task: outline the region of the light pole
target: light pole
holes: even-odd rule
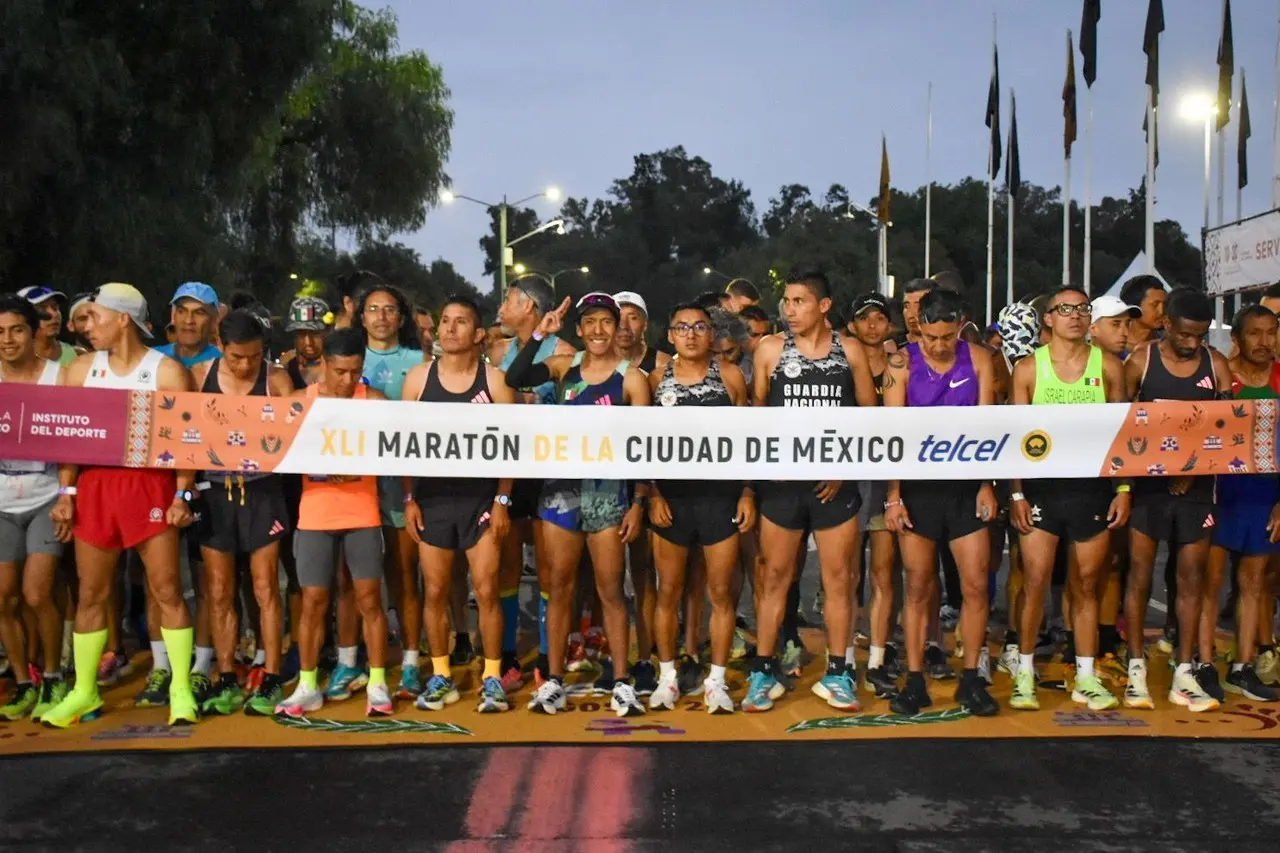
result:
[[[702,271],[704,276],[720,276],[728,282],[733,282],[735,278],[709,266],[704,266]]]
[[[512,269],[517,274],[511,283],[513,284],[524,278],[538,278],[548,283],[555,292],[556,282],[561,275],[575,273],[586,275],[590,273],[589,267],[585,265],[563,269],[550,273],[526,268],[523,264],[515,264]]]
[[[515,207],[534,199],[544,197],[550,201],[555,202],[561,198],[561,192],[556,186],[550,186],[544,190],[513,202],[509,202],[505,193],[501,202],[496,204],[446,190],[441,192],[439,198],[441,202],[447,204],[459,199],[482,205],[488,209],[498,208],[499,214],[499,298],[505,298],[507,283],[506,271],[510,261],[509,250],[515,243],[553,227],[557,229],[557,233],[564,234],[563,220],[557,219],[511,242],[507,238],[507,213],[509,208]]]
[[[884,297],[892,297],[890,281],[887,269],[887,229],[892,226],[892,221],[881,221],[877,213],[854,201],[848,201],[850,208],[860,211],[873,218],[877,232],[878,240],[878,267],[877,272],[879,291]],[[846,218],[853,219],[857,216],[852,209],[843,214]]]
[[[1204,127],[1203,198],[1204,210],[1202,240],[1210,225],[1212,145],[1211,144],[1214,120],[1217,112],[1217,105],[1213,98],[1201,93],[1184,96],[1179,105],[1180,117],[1190,121],[1203,121]],[[1219,329],[1223,322],[1223,297],[1215,298],[1215,316]]]

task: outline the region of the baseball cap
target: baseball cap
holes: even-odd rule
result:
[[[38,305],[50,299],[59,299],[65,303],[67,296],[63,293],[44,286],[29,286],[19,290],[16,295],[26,300],[33,305]]]
[[[628,305],[638,308],[647,318],[648,314],[647,305],[643,297],[637,293],[629,291],[622,291],[613,295],[613,299],[619,308]]]
[[[330,312],[329,306],[321,299],[316,297],[304,297],[294,300],[290,305],[287,323],[285,328],[286,332],[311,331],[324,331],[327,327],[324,317]]]
[[[1135,319],[1141,316],[1142,312],[1140,308],[1129,305],[1119,298],[1112,295],[1104,295],[1091,300],[1091,315],[1093,320],[1109,318],[1124,315]]]
[[[1001,336],[1003,352],[1013,361],[1029,356],[1034,350],[1040,334],[1041,325],[1039,312],[1032,305],[1021,303],[1012,303],[1001,310],[996,323],[997,329]]]
[[[590,292],[582,297],[576,305],[580,318],[595,309],[604,309],[613,315],[616,322],[620,317],[620,311],[617,301],[610,294],[602,292]]]
[[[68,317],[73,316],[78,308],[84,304],[92,302],[94,294],[93,290],[76,294],[72,296],[68,310]]]
[[[170,304],[175,305],[183,299],[192,299],[216,309],[219,305],[219,300],[214,288],[207,284],[193,281],[181,284],[175,292]]]
[[[147,327],[148,307],[144,296],[133,285],[112,282],[102,285],[95,292],[92,298],[94,303],[106,309],[126,314],[131,318],[143,337],[148,339],[152,338],[152,333]]]
[[[853,303],[853,316],[857,318],[867,311],[876,310],[889,317],[889,303],[885,297],[875,292],[868,292],[857,297]]]

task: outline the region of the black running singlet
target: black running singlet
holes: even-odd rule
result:
[[[307,387],[307,383],[301,372],[299,359],[296,356],[288,362],[286,369],[287,373],[295,390],[301,390]]]
[[[429,367],[426,381],[418,399],[421,402],[471,404],[493,404],[487,381],[487,365],[482,360],[477,366],[477,373],[469,388],[459,393],[452,392],[445,388],[440,381],[438,371],[438,361],[433,360]],[[464,501],[480,500],[493,493],[496,481],[492,479],[454,478],[430,480],[430,492],[434,495],[446,495]]]
[[[857,405],[854,390],[853,372],[846,355],[841,338],[835,331],[831,332],[831,347],[827,356],[817,359],[809,359],[797,349],[793,333],[789,330],[784,333],[782,352],[772,374],[767,401],[768,406],[795,407],[848,407]]]
[[[637,365],[638,369],[647,376],[656,369],[656,362],[658,350],[652,347],[648,347],[644,356]]]
[[[1137,397],[1137,402],[1180,401],[1212,401],[1217,399],[1217,382],[1212,355],[1208,348],[1201,346],[1199,361],[1193,373],[1187,377],[1175,376],[1166,368],[1158,341],[1150,347],[1146,364]],[[1209,502],[1214,500],[1215,476],[1198,476],[1192,478],[1192,485],[1183,497],[1187,500]],[[1133,492],[1146,494],[1161,493],[1167,494],[1168,480],[1162,477],[1137,477],[1133,484]]]
[[[674,375],[675,359],[669,362],[655,391],[654,400],[655,405],[667,407],[678,406],[729,406],[734,404],[722,377],[718,359],[712,358],[709,363],[706,374],[701,381],[691,385],[681,384]]]

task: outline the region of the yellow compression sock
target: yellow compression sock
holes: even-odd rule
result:
[[[299,672],[299,683],[302,688],[311,691],[317,691],[317,671],[313,669]]]
[[[76,681],[74,689],[82,695],[89,696],[98,695],[97,680],[97,668],[107,644],[108,633],[105,628],[98,631],[83,633],[73,633],[73,645],[76,675]]]
[[[482,678],[486,679],[491,677],[496,678],[501,678],[500,667],[500,659],[491,659],[485,658]]]
[[[190,627],[178,629],[161,628],[161,633],[172,667],[172,683],[174,688],[179,690],[190,689],[190,675],[193,649],[194,645],[194,629]]]
[[[370,667],[369,674],[368,687],[386,686],[386,671],[385,667]]]
[[[438,657],[432,656],[432,662],[434,674],[451,679],[451,667],[449,661],[449,657],[447,655]]]

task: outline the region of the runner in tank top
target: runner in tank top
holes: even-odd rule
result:
[[[540,480],[522,479],[513,482],[510,513],[515,534],[503,539],[500,569],[500,598],[504,621],[502,668],[502,683],[509,695],[524,683],[517,649],[520,581],[526,565],[525,551],[529,551],[532,562],[534,531],[542,485]],[[545,314],[555,308],[555,292],[547,282],[537,276],[529,276],[511,283],[498,312],[500,329],[505,336],[488,349],[489,362],[505,372],[509,370],[520,350],[528,344]],[[556,404],[556,386],[552,380],[535,386],[518,389],[517,402],[529,404]],[[553,355],[571,355],[576,351],[569,343],[552,334],[542,338],[535,354],[534,364],[541,364]],[[540,661],[546,654],[546,609],[549,593],[545,588],[540,590],[538,601]],[[545,677],[546,669],[543,664],[541,674]]]
[[[648,503],[653,555],[660,581],[655,626],[659,655],[659,680],[650,700],[650,708],[673,710],[681,694],[676,671],[677,628],[690,554],[695,546],[701,549],[711,601],[711,672],[704,682],[705,701],[709,714],[733,713],[734,704],[727,690],[726,671],[735,628],[734,576],[738,563],[739,535],[750,530],[755,522],[754,494],[750,484],[718,480],[663,480],[654,482]],[[714,330],[709,312],[695,303],[685,303],[673,309],[667,332],[679,358],[668,361],[662,372],[649,375],[649,383],[656,405],[706,407],[747,405],[748,395],[745,381],[736,366],[721,363],[711,352]]]
[[[548,480],[540,497],[539,587],[551,593],[547,614],[548,666],[551,677],[539,687],[529,707],[538,713],[554,713],[565,708],[563,681],[565,653],[576,580],[584,545],[590,554],[597,590],[603,607],[606,633],[614,658],[614,681],[610,708],[621,717],[645,713],[628,678],[630,639],[629,617],[623,592],[624,546],[641,533],[647,486],[637,484],[629,497],[625,481],[589,480]],[[559,330],[570,303],[569,299],[543,317],[538,330],[520,352],[505,378],[512,388],[535,386],[552,379],[559,383],[561,405],[649,405],[651,392],[643,374],[618,357],[613,339],[620,312],[611,295],[594,291],[579,299],[577,332],[586,350],[571,356],[553,356],[540,365],[533,363],[542,338]]]
[[[489,713],[509,710],[508,698],[501,682],[503,615],[500,605],[498,576],[501,545],[510,528],[511,479],[421,478],[405,477],[405,512],[408,531],[418,544],[426,597],[425,625],[432,656],[433,675],[416,700],[420,710],[440,710],[459,699],[449,660],[448,608],[455,556],[465,554],[475,592],[484,660],[478,712]],[[471,404],[514,403],[516,393],[505,384],[501,371],[481,360],[481,346],[485,334],[478,305],[465,296],[451,296],[444,304],[435,336],[442,356],[413,369],[406,380],[402,399],[433,403]]]
[[[343,681],[346,694],[366,685],[366,716],[388,716],[395,710],[386,680],[388,621],[382,603],[384,544],[376,476],[306,475],[294,545],[302,589],[303,603],[299,645],[301,669],[297,688],[274,711],[297,718],[322,709],[326,697],[333,697],[333,680],[339,676],[341,668],[331,675],[330,688],[322,695],[317,684],[318,659],[324,636],[331,588],[336,577],[341,555],[351,575],[356,606],[361,617],[370,670]],[[366,336],[362,329],[352,327],[330,333],[325,341],[320,382],[294,393],[294,397],[331,398],[350,401],[387,399],[383,393],[363,383]]]
[[[824,594],[828,658],[825,676],[812,689],[835,708],[857,710],[856,688],[846,662],[846,646],[851,625],[850,573],[860,499],[857,484],[828,480],[816,483],[800,481],[759,483],[760,543],[763,562],[757,594],[757,655],[742,708],[749,712],[767,711],[785,691],[774,654],[790,587],[797,570],[797,554],[809,530],[816,540]],[[762,340],[754,353],[753,403],[779,407],[842,407],[876,405],[875,389],[861,345],[827,328],[825,319],[832,306],[828,281],[822,273],[801,273],[787,282],[782,307],[789,325],[786,332]]]
[[[1219,591],[1230,560],[1235,558],[1238,617],[1235,659],[1222,686],[1253,701],[1270,702],[1280,698],[1275,689],[1265,684],[1254,669],[1260,628],[1273,620],[1273,605],[1263,606],[1267,563],[1280,549],[1280,481],[1276,474],[1224,475],[1217,483],[1218,523],[1214,526],[1207,573],[1202,592],[1202,605],[1198,638],[1201,663],[1197,669],[1197,681],[1209,690],[1218,681],[1214,661]],[[1280,398],[1280,365],[1274,354],[1277,337],[1277,318],[1270,310],[1258,304],[1242,308],[1230,324],[1237,353],[1229,362],[1232,379],[1231,396],[1242,401]]]
[[[192,691],[189,669],[194,643],[191,615],[183,598],[179,564],[178,529],[192,524],[193,470],[90,468],[82,471],[77,484],[75,531],[79,591],[73,640],[77,679],[66,698],[42,717],[42,723],[63,729],[98,714],[103,704],[97,689],[97,669],[107,641],[107,603],[122,551],[134,548],[143,562],[149,591],[160,613],[162,647],[175,665],[168,688],[169,724],[197,723],[200,714]],[[148,347],[147,308],[143,294],[128,284],[111,283],[99,287],[87,312],[85,331],[96,351],[81,357],[68,369],[67,385],[128,390],[193,391],[191,376],[181,364]]]
[[[1133,505],[1130,522],[1130,567],[1125,604],[1130,660],[1124,703],[1128,708],[1154,708],[1147,684],[1143,629],[1157,543],[1170,542],[1176,550],[1178,585],[1176,604],[1179,630],[1177,664],[1168,701],[1199,711],[1214,710],[1221,703],[1200,686],[1191,665],[1202,603],[1200,591],[1206,568],[1211,534],[1216,521],[1214,476],[1140,477],[1133,483]],[[1209,401],[1230,395],[1231,373],[1225,357],[1204,345],[1213,314],[1211,300],[1202,292],[1181,288],[1172,291],[1165,306],[1169,323],[1164,337],[1136,349],[1124,365],[1128,396],[1141,402],[1168,401]]]
[[[1109,559],[1111,531],[1126,525],[1130,509],[1129,484],[1099,478],[1014,480],[1010,521],[1019,533],[1024,576],[1020,636],[1030,638],[1039,635],[1046,587],[1050,581],[1059,540],[1066,540],[1076,557],[1069,564],[1076,669],[1071,698],[1097,712],[1117,707],[1118,700],[1104,687],[1094,670],[1098,639],[1098,582]],[[1119,359],[1088,343],[1090,300],[1082,290],[1068,286],[1049,296],[1044,319],[1051,333],[1048,343],[1015,365],[1011,401],[1016,405],[1100,404],[1125,401],[1123,367]],[[1038,710],[1034,653],[1021,652],[1014,675],[1015,685],[1010,707],[1023,710]]]
[[[69,688],[62,677],[60,662],[63,630],[62,617],[54,596],[58,565],[66,542],[70,541],[74,507],[75,466],[17,459],[0,461],[0,640],[6,649],[17,687],[0,710],[0,720],[14,721],[30,715],[36,721],[65,697]],[[0,384],[64,385],[65,373],[57,361],[47,360],[37,355],[37,342],[41,321],[38,311],[25,299],[8,295],[0,297]],[[36,619],[38,644],[29,646],[21,612],[24,606]],[[39,659],[43,664],[38,687],[29,674]]]
[[[963,709],[977,716],[991,716],[999,711],[977,670],[985,640],[989,602],[987,591],[990,554],[988,526],[996,512],[996,496],[990,481],[908,481],[890,481],[885,517],[886,525],[897,533],[907,580],[904,628],[907,640],[908,671],[904,688],[890,702],[895,713],[913,715],[932,704],[923,677],[925,627],[929,621],[928,605],[937,576],[937,547],[946,543],[954,556],[962,585],[963,601],[960,623],[964,647],[964,670],[955,697]],[[953,292],[934,288],[919,301],[919,342],[890,357],[885,385],[885,405],[917,407],[992,405],[994,397],[992,359],[984,348],[958,339],[962,318],[961,298]]]
[[[197,527],[204,570],[204,588],[209,598],[210,617],[220,679],[202,705],[203,713],[228,715],[243,707],[249,715],[270,716],[284,697],[280,673],[284,621],[278,581],[281,542],[290,529],[288,509],[280,475],[249,472],[206,471],[203,478],[211,485],[203,498]],[[271,367],[266,358],[266,331],[253,314],[236,309],[220,322],[221,357],[195,367],[194,378],[203,393],[277,398],[277,402],[261,404],[264,411],[280,417],[294,388],[285,372]],[[259,624],[253,626],[264,650],[264,668],[247,698],[240,687],[235,669],[235,653],[239,637],[239,606],[236,599],[237,560],[247,556],[253,594],[259,609]],[[234,453],[238,449],[229,445],[224,451]]]

